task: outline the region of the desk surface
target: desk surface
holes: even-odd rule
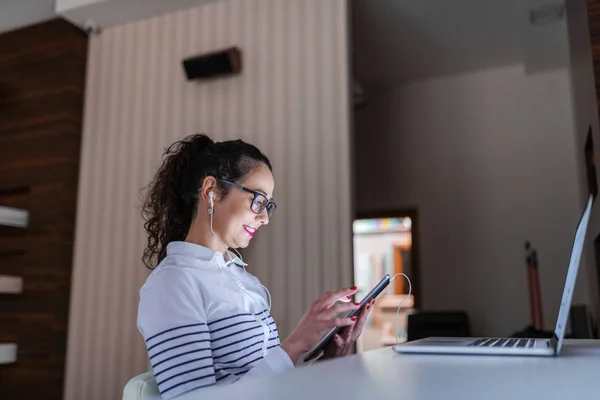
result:
[[[216,398],[220,400],[233,398],[258,399],[310,400],[323,399],[384,399],[399,398],[415,400],[420,399],[564,399],[600,399],[600,340],[567,340],[561,356],[555,357],[470,356],[442,355],[403,355],[395,353],[390,347],[332,360],[324,361],[283,373],[234,384],[229,386],[208,388],[199,393],[183,396],[181,400]]]

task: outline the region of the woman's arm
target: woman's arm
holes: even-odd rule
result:
[[[260,352],[249,358],[250,363],[245,366],[243,360],[237,363],[229,361],[245,357],[248,350],[243,349],[259,338],[249,339],[249,332],[231,335],[229,330],[224,330],[211,336],[203,299],[198,290],[185,272],[174,269],[159,271],[153,282],[145,285],[141,292],[138,316],[138,327],[144,338],[154,373],[162,398],[167,399],[214,384],[221,379],[231,382],[244,378],[270,374],[293,368],[294,365],[285,351],[278,346],[270,348],[265,355]],[[214,360],[212,341],[218,341],[217,347],[227,347],[226,353],[235,353],[223,358],[217,352]],[[219,339],[218,334],[224,334],[227,338]]]
[[[138,312],[138,327],[145,341],[149,357],[162,399],[169,399],[190,391],[215,384],[216,380],[211,347],[211,338],[201,297],[196,294],[186,273],[172,269],[160,271],[145,284],[140,293],[140,300]]]

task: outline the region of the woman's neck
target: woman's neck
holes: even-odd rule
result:
[[[192,224],[185,239],[185,241],[203,246],[213,250],[213,251],[222,253],[225,257],[226,253],[226,247],[224,243],[216,236],[218,235],[212,233],[210,229],[210,225],[199,223],[200,221],[195,220]]]

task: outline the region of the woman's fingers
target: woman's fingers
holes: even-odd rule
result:
[[[351,338],[352,342],[356,341],[361,334],[364,325],[367,317],[369,313],[373,308],[375,300],[371,300],[371,302],[361,310],[355,325],[353,327],[353,332]]]
[[[356,323],[359,323],[358,322],[358,318],[355,324],[354,324],[345,328],[344,329],[342,336],[346,347],[350,346],[355,340],[352,339],[356,330]]]
[[[334,292],[327,292],[317,300],[317,306],[321,309],[329,308],[331,306],[339,299],[347,299],[349,302],[351,298],[349,296],[353,295],[357,290],[357,286],[352,286],[354,287],[342,289]]]
[[[350,326],[355,324],[357,320],[357,317],[348,318],[342,317],[340,318],[336,318],[330,319],[328,323],[329,327],[329,328]]]
[[[345,342],[343,338],[338,334],[335,334],[333,338],[334,341],[337,348],[344,348],[345,344]]]
[[[359,303],[337,303],[332,306],[324,311],[323,312],[323,313],[327,320],[341,313],[355,310],[359,308]]]
[[[360,335],[369,313],[373,308],[375,300],[371,300],[364,307],[356,317],[332,318],[329,322],[329,327],[342,327],[339,333],[333,335],[333,342],[329,347],[331,352],[330,356],[339,356],[347,354]],[[360,305],[357,303],[352,304],[343,303],[332,306],[327,312],[335,314],[353,309],[357,309]],[[324,313],[320,315],[326,315]]]

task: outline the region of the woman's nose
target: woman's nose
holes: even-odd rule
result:
[[[256,216],[257,221],[261,222],[260,223],[265,225],[269,223],[269,219],[268,214],[266,208],[261,212],[261,213]]]

